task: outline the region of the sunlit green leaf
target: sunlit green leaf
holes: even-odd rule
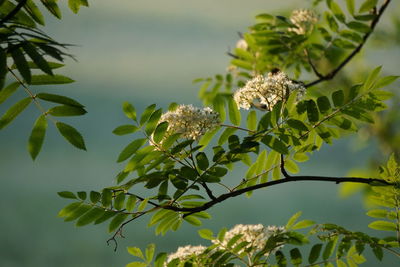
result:
[[[68,5],[69,7],[75,14],[79,12],[80,7],[83,6],[88,7],[88,0],[68,0]]]
[[[77,198],[74,193],[73,193],[69,191],[64,191],[60,192],[57,192],[58,195],[63,198],[72,199],[77,199]]]
[[[395,223],[386,221],[375,221],[371,223],[367,226],[369,227],[376,230],[389,231],[397,231],[397,225]]]
[[[127,159],[135,153],[141,146],[145,144],[147,140],[146,138],[141,138],[143,139],[137,139],[133,141],[125,147],[119,155],[117,162],[121,162]]]
[[[0,91],[0,104],[1,104],[5,101],[17,90],[20,85],[18,82],[14,82],[9,85],[1,90]]]
[[[113,133],[116,135],[124,135],[134,133],[140,129],[137,126],[133,125],[123,125],[116,127],[113,131]]]
[[[280,153],[281,154],[288,154],[289,152],[287,147],[283,142],[276,138],[270,135],[265,135],[262,139],[261,141],[266,145],[272,149]]]
[[[147,107],[146,108],[142,114],[141,117],[140,121],[140,125],[144,125],[144,123],[146,123],[154,111],[156,107],[156,104],[153,104]]]
[[[365,0],[361,6],[359,10],[359,13],[362,13],[367,12],[374,8],[377,4],[378,0]]]
[[[28,149],[32,159],[35,159],[39,153],[41,149],[44,140],[47,127],[47,120],[45,116],[41,115],[42,116],[39,116],[34,125],[29,138],[28,145]]]
[[[21,100],[8,109],[0,119],[0,130],[4,128],[10,123],[23,111],[27,108],[32,101],[32,97],[28,97]]]
[[[97,207],[94,207],[91,209],[82,216],[80,217],[76,223],[76,226],[80,227],[91,223],[95,221],[97,219],[104,214],[105,210],[101,208]]]
[[[309,255],[308,260],[310,264],[314,264],[312,263],[316,262],[320,255],[322,248],[323,245],[321,244],[314,244],[312,248]]]
[[[241,115],[236,103],[233,99],[234,98],[229,98],[228,102],[229,118],[232,123],[233,124],[237,126],[240,125],[241,119]]]

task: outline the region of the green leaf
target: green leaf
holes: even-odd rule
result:
[[[77,198],[74,193],[73,193],[69,191],[60,191],[62,192],[57,192],[58,195],[63,198],[72,199],[77,199]]]
[[[335,236],[327,243],[323,252],[323,260],[327,260],[333,253],[335,249],[338,239],[338,238],[339,237]]]
[[[68,216],[65,217],[64,221],[68,222],[69,221],[73,221],[77,219],[83,215],[88,211],[90,210],[92,206],[87,204],[82,203],[78,208],[77,208],[72,211],[71,212]]]
[[[162,114],[162,110],[161,108],[153,112],[147,122],[145,129],[145,131],[147,135],[151,135],[155,129]]]
[[[42,55],[38,52],[36,47],[29,42],[25,42],[22,46],[25,51],[37,66],[44,72],[50,75],[53,75],[53,73],[49,65]]]
[[[121,193],[117,195],[114,200],[114,208],[117,210],[122,210],[124,208],[125,198],[125,194],[123,193]]]
[[[381,261],[383,258],[383,251],[381,247],[375,246],[377,247],[372,247],[373,252],[377,259]]]
[[[168,128],[168,123],[169,122],[165,121],[157,125],[156,129],[154,130],[153,137],[153,141],[156,143],[160,143],[162,140]]]
[[[363,23],[357,21],[353,21],[346,24],[348,28],[349,28],[362,33],[367,33],[371,31],[371,28],[367,25]]]
[[[69,204],[59,211],[58,215],[56,216],[61,217],[66,217],[70,215],[72,211],[73,211],[79,207],[82,203],[83,202],[74,202]]]
[[[308,131],[308,127],[301,121],[296,119],[290,119],[286,121],[288,122],[287,123],[290,127],[300,131]]]
[[[143,254],[141,250],[139,249],[141,248],[133,247],[127,247],[127,249],[128,253],[139,258],[143,259],[143,260],[145,259]]]
[[[90,199],[93,204],[95,204],[101,199],[101,195],[100,193],[95,191],[91,191],[90,194]]]
[[[56,106],[48,110],[47,113],[53,116],[61,117],[68,116],[78,116],[86,114],[87,112],[84,108],[73,106],[62,105],[60,106]]]
[[[222,95],[219,94],[214,98],[213,103],[213,109],[218,113],[220,117],[220,121],[223,122],[225,121],[226,117],[225,105],[225,101]]]
[[[359,13],[369,12],[372,9],[377,5],[378,0],[366,0],[361,6],[359,10]]]
[[[310,123],[314,123],[318,122],[319,118],[319,111],[318,111],[316,103],[312,100],[308,100],[307,103],[307,116]]]
[[[295,174],[299,172],[300,170],[297,164],[293,161],[289,159],[287,159],[286,158],[285,163],[286,170],[290,172]]]
[[[137,199],[138,198],[134,195],[130,195],[127,200],[126,203],[126,209],[128,212],[132,212],[135,207]]]
[[[118,228],[125,220],[128,216],[128,214],[124,214],[119,213],[121,214],[116,215],[112,220],[109,225],[108,230],[110,232],[112,232]]]
[[[32,76],[30,84],[33,85],[47,85],[64,84],[68,84],[74,82],[74,80],[68,77],[62,75],[56,74],[54,75],[34,75]]]
[[[79,227],[84,226],[93,222],[105,213],[105,210],[101,208],[97,207],[94,207],[91,209],[82,216],[80,217],[76,223],[76,226]]]
[[[303,220],[299,222],[294,225],[293,225],[292,229],[295,230],[306,228],[311,226],[315,224],[315,222],[311,220]]]
[[[344,101],[344,94],[342,90],[339,90],[332,93],[332,99],[335,106],[335,107],[339,107],[343,105]]]
[[[345,20],[345,16],[339,5],[336,2],[332,1],[330,5],[330,8],[334,15],[340,22],[345,23],[346,19]]]
[[[386,76],[379,79],[374,86],[375,89],[377,89],[385,87],[389,85],[398,79],[400,76]]]
[[[192,215],[188,215],[190,216],[184,217],[184,220],[191,224],[195,226],[200,226],[202,224],[201,221],[194,216]]]
[[[154,267],[164,267],[164,263],[166,262],[167,258],[167,253],[159,253],[156,257],[154,264]]]
[[[200,229],[202,230],[198,230],[198,234],[204,239],[209,240],[214,240],[213,232],[211,230],[207,229]]]
[[[103,189],[102,192],[101,196],[101,200],[103,207],[109,207],[111,205],[112,201],[112,191],[109,189]]]
[[[337,259],[336,262],[337,267],[347,267],[347,264],[346,263],[339,259]]]
[[[68,5],[71,10],[72,11],[74,11],[72,12],[76,14],[78,13],[81,6],[89,7],[88,6],[88,1],[86,0],[68,0]]]
[[[302,212],[300,212],[302,211],[298,212],[291,217],[288,221],[285,227],[285,228],[289,230],[289,228],[290,230],[295,223],[296,223],[297,219],[301,216]]]
[[[15,83],[12,83],[6,87],[4,89],[0,90],[0,104],[1,104],[5,101],[17,90],[20,85],[18,82],[13,82]]]
[[[218,140],[218,145],[223,145],[228,140],[229,136],[233,135],[237,130],[236,128],[231,128],[227,127],[222,133],[219,139]]]
[[[130,262],[132,263],[128,263],[125,267],[147,267],[148,265],[147,263],[143,262]]]
[[[154,256],[155,249],[155,245],[153,244],[149,244],[146,249],[145,253],[147,262],[151,262]]]
[[[59,95],[46,93],[40,93],[36,95],[36,97],[45,101],[62,104],[64,105],[76,107],[83,108],[84,106],[78,102],[71,98]]]
[[[321,249],[322,251],[322,246],[324,245],[320,244],[315,244],[312,248],[309,255],[308,260],[310,264],[314,264],[312,263],[316,262],[320,255]]]
[[[299,266],[302,262],[302,256],[299,249],[297,248],[295,248],[290,250],[291,263],[296,266]]]
[[[382,66],[380,66],[376,68],[368,75],[366,82],[364,84],[364,88],[367,90],[369,90],[372,86],[379,74],[381,70]]]
[[[281,154],[288,154],[289,152],[287,147],[283,142],[276,138],[270,135],[265,135],[262,139],[261,141],[266,145],[272,149],[280,153]]]
[[[327,96],[322,96],[317,99],[317,103],[319,110],[322,114],[325,114],[329,112],[331,108],[330,102]]]
[[[137,209],[138,212],[140,212],[144,210],[147,205],[147,204],[149,200],[149,198],[145,198],[147,199],[142,200]]]
[[[257,128],[257,120],[256,111],[252,110],[252,112],[251,110],[247,117],[247,128],[252,131],[255,131]]]
[[[209,162],[207,157],[205,153],[203,152],[199,152],[196,156],[196,160],[199,168],[204,171],[207,170],[208,166],[209,166]]]
[[[33,160],[36,158],[40,151],[44,140],[47,127],[47,121],[46,116],[43,115],[39,116],[34,125],[29,138],[28,145],[28,149],[31,156]]]
[[[4,128],[16,118],[21,112],[25,110],[32,101],[32,97],[28,97],[21,100],[15,104],[5,112],[5,113],[0,119],[0,130]]]
[[[354,15],[355,11],[355,0],[346,0],[346,3],[347,9],[351,15]]]
[[[127,102],[124,102],[123,105],[123,111],[127,117],[135,121],[136,121],[136,111],[134,107],[134,106]]]
[[[199,145],[203,146],[201,150],[205,149],[206,147],[212,139],[217,132],[221,129],[221,126],[218,126],[218,127],[211,131],[209,131],[201,137],[198,143]]]
[[[239,126],[241,121],[241,115],[239,110],[233,98],[229,98],[228,103],[229,118],[232,124]]]
[[[10,51],[10,52],[16,66],[19,72],[24,79],[27,83],[31,83],[31,78],[32,80],[31,73],[27,60],[26,60],[22,51],[20,48],[15,48]]]
[[[70,143],[74,146],[79,149],[86,150],[86,148],[84,140],[81,134],[73,127],[67,124],[60,122],[56,122],[56,126],[62,136]]]
[[[59,0],[40,0],[42,3],[52,15],[54,15],[56,18],[61,19],[62,15],[61,16],[61,12],[56,2]]]
[[[108,210],[104,212],[104,214],[94,221],[95,226],[96,225],[104,222],[110,219],[116,215],[117,215],[117,213],[113,211],[109,210]]]
[[[42,25],[46,24],[45,23],[43,14],[42,14],[37,6],[32,0],[28,0],[25,5],[24,8],[33,19],[38,23]]]
[[[123,125],[116,127],[113,131],[114,134],[119,136],[128,134],[135,133],[135,132],[140,129],[137,126],[133,125]]]
[[[148,106],[144,111],[141,116],[140,123],[141,126],[145,124],[143,123],[146,123],[154,111],[156,107],[156,104],[151,104],[153,105]]]
[[[369,227],[376,230],[389,231],[397,231],[397,225],[395,223],[386,221],[375,221],[371,223],[367,226]]]
[[[141,138],[143,139],[137,139],[133,141],[125,147],[119,155],[117,162],[121,162],[127,159],[135,153],[141,146],[145,144],[147,140],[146,138]]]

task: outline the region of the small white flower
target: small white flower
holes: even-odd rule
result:
[[[225,234],[224,240],[222,242],[218,240],[211,240],[215,244],[219,244],[224,247],[227,246],[228,242],[235,236],[240,234],[242,235],[236,243],[238,244],[244,241],[250,243],[240,251],[238,252],[241,253],[247,248],[252,248],[256,250],[262,250],[264,247],[268,239],[273,236],[279,234],[286,232],[285,227],[269,226],[264,226],[261,224],[239,224],[234,226],[231,230],[227,231]],[[273,250],[275,251],[282,248],[282,245]]]
[[[289,79],[285,73],[280,71],[276,72],[270,72],[266,77],[259,75],[248,81],[245,86],[237,90],[234,94],[234,99],[239,108],[249,109],[256,99],[260,104],[265,105],[266,109],[271,110],[278,102],[287,98],[292,91],[297,91],[297,96],[299,101],[304,95],[307,89],[300,83],[296,83]]]
[[[164,136],[164,139],[171,135],[176,133],[180,133],[182,138],[197,140],[208,131],[215,129],[216,127],[220,125],[219,114],[208,107],[204,108],[198,108],[191,105],[179,105],[175,110],[164,113],[160,118],[159,123],[164,122],[168,122],[168,127],[166,132]],[[151,138],[151,142],[154,143],[153,138]]]
[[[246,41],[247,40],[241,39],[239,40],[238,40],[236,44],[236,48],[237,48],[241,49],[246,50],[248,49],[248,45]]]
[[[294,32],[299,35],[301,35],[305,34],[313,29],[314,24],[318,21],[318,17],[317,16],[312,10],[302,9],[298,9],[293,11],[290,17],[290,21],[296,26],[288,29],[289,31]]]
[[[179,247],[175,253],[169,254],[165,266],[174,259],[179,258],[181,261],[187,259],[192,256],[196,256],[201,254],[205,251],[206,247],[199,245],[201,246],[196,246],[186,245],[188,246],[180,247]]]
[[[283,233],[286,231],[284,227],[270,226],[263,226],[262,224],[252,225],[247,225],[239,224],[234,226],[231,230],[227,231],[222,242],[218,240],[211,240],[215,244],[219,244],[224,247],[227,246],[228,242],[235,236],[240,234],[242,235],[236,243],[238,244],[244,241],[250,243],[238,253],[242,253],[245,249],[250,248],[257,250],[262,250],[265,246],[268,239],[275,235]],[[274,252],[283,246],[279,246],[272,251]]]

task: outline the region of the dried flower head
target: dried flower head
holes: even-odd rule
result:
[[[297,96],[299,100],[304,96],[306,89],[303,84],[294,82],[284,73],[280,71],[275,72],[271,72],[265,77],[260,75],[248,81],[244,87],[237,90],[234,94],[234,99],[239,108],[249,109],[256,99],[260,104],[265,105],[266,109],[271,110],[278,102],[287,98],[292,91],[297,91]]]
[[[191,257],[192,256],[196,256],[201,254],[205,251],[206,247],[199,245],[201,246],[196,246],[186,245],[188,246],[180,247],[179,247],[175,253],[169,254],[165,265],[173,260],[177,258],[182,261],[187,259]]]
[[[314,24],[318,21],[318,17],[317,16],[312,10],[302,9],[298,9],[293,11],[290,17],[290,21],[296,26],[288,29],[289,31],[294,32],[299,35],[301,35],[305,34],[313,29]]]
[[[202,108],[198,108],[191,105],[179,105],[175,110],[164,113],[160,118],[159,123],[164,122],[168,122],[168,127],[166,132],[164,136],[164,139],[171,135],[176,133],[180,133],[182,138],[197,140],[208,131],[215,129],[219,124],[220,126],[219,114],[208,107]],[[153,144],[155,142],[152,140]]]
[[[284,227],[270,226],[263,226],[262,224],[252,225],[247,225],[239,224],[234,226],[231,230],[227,231],[222,242],[218,240],[211,240],[215,244],[219,244],[224,247],[226,247],[229,241],[234,237],[240,234],[242,235],[237,242],[238,243],[245,241],[250,243],[242,249],[239,253],[241,253],[246,249],[252,248],[254,250],[262,250],[265,246],[267,240],[273,236],[283,233],[286,231]],[[278,246],[272,251],[274,252],[283,246]],[[271,252],[267,252],[268,255]]]

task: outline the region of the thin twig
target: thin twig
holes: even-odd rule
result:
[[[291,177],[287,172],[284,166],[285,162],[284,161],[284,157],[282,153],[280,156],[280,168],[281,172],[285,178],[291,178]]]
[[[382,5],[380,8],[378,13],[374,20],[371,22],[370,29],[363,37],[362,41],[338,66],[329,73],[325,75],[323,75],[316,80],[309,83],[305,85],[306,88],[309,87],[313,86],[320,83],[320,82],[333,79],[337,73],[349,63],[356,54],[360,52],[369,37],[374,30],[382,15],[391,1],[392,0],[386,0]]]

